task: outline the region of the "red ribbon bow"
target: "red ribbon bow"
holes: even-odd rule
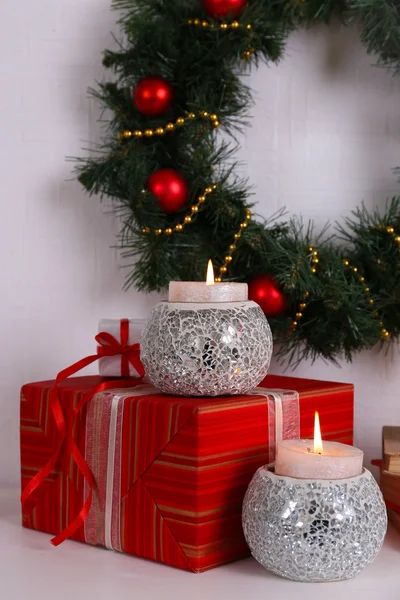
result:
[[[107,381],[100,384],[83,396],[73,412],[71,422],[67,432],[66,424],[58,392],[58,384],[104,356],[116,356],[121,355],[121,373],[123,377],[129,377],[129,363],[135,368],[141,379],[146,373],[140,359],[140,344],[128,346],[129,328],[129,320],[122,318],[120,327],[121,337],[120,343],[108,332],[101,332],[95,338],[99,345],[98,353],[84,358],[65,369],[58,374],[49,392],[49,405],[55,421],[58,431],[56,448],[48,462],[33,478],[23,490],[21,496],[22,511],[26,514],[27,510],[26,504],[29,498],[55,468],[58,462],[65,440],[67,440],[67,448],[70,452],[79,470],[89,485],[89,492],[81,511],[70,524],[50,542],[56,547],[68,538],[85,522],[91,506],[94,482],[93,476],[87,463],[76,444],[72,436],[73,426],[77,415],[87,402],[98,392],[118,386],[119,388],[132,387],[132,379]]]

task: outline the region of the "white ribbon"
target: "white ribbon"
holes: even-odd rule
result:
[[[258,387],[251,393],[254,394],[264,396],[268,400],[269,395],[273,397],[275,406],[275,443],[281,441],[283,436],[283,416],[282,397],[280,393],[276,391],[270,390],[266,388]]]
[[[271,463],[275,461],[276,453],[276,444],[285,439],[298,439],[300,436],[300,422],[299,395],[297,392],[289,390],[271,389],[260,387],[255,389],[252,393],[262,396],[267,399],[268,415],[268,439],[269,461]]]
[[[116,394],[112,400],[110,421],[108,447],[106,496],[105,505],[105,545],[108,550],[113,550],[112,539],[112,524],[114,492],[115,452],[117,436],[121,434],[123,422],[123,410],[120,422],[121,431],[117,432],[117,420],[120,402],[122,402],[129,397],[153,394],[157,391],[153,386],[145,385],[141,385],[122,393]],[[119,498],[117,502],[119,507]]]
[[[105,545],[107,549],[111,550],[113,549],[111,532],[113,504],[114,479],[115,459],[115,452],[117,429],[117,418],[119,405],[120,401],[126,398],[127,394],[117,394],[112,398],[110,421],[108,447],[107,474],[106,492],[105,511]],[[123,417],[123,411],[122,413],[121,424]]]
[[[273,397],[275,402],[275,441],[276,445],[279,441],[282,441],[283,435],[283,415],[282,398],[279,393],[270,391],[269,395]]]

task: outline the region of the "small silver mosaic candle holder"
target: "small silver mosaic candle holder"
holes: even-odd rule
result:
[[[155,387],[166,393],[187,396],[213,396],[246,394],[256,387],[267,374],[271,359],[273,343],[271,331],[266,318],[259,305],[251,301],[198,303],[192,302],[163,302],[155,306],[142,334],[141,345],[141,359],[145,367],[146,374]]]
[[[253,556],[262,566],[278,575],[295,581],[312,582],[337,581],[350,579],[366,568],[375,558],[381,549],[387,528],[387,514],[381,491],[370,472],[364,469],[361,475],[349,479],[335,480],[305,480],[276,475],[267,467],[261,467],[251,481],[244,500],[243,509],[243,524],[244,534]]]

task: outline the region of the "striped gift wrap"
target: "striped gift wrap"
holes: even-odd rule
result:
[[[73,539],[146,558],[198,573],[249,555],[241,527],[241,505],[247,486],[258,467],[270,461],[273,445],[271,400],[265,390],[248,396],[213,398],[186,398],[163,395],[149,385],[132,381],[132,388],[109,390],[96,394],[79,413],[73,425],[72,436],[91,469],[95,482],[92,506],[84,524],[72,535]],[[352,444],[353,437],[353,385],[333,383],[270,375],[262,384],[262,388],[298,391],[300,437],[312,438],[314,411],[319,410],[324,439]],[[28,499],[23,521],[25,527],[58,535],[78,514],[88,494],[88,486],[73,460],[65,442],[57,466]],[[23,489],[49,460],[57,443],[57,429],[49,409],[49,392],[53,381],[25,384],[21,394],[21,480]],[[72,413],[82,397],[105,380],[99,377],[77,377],[60,383],[59,396],[67,426],[71,425]],[[293,438],[296,427],[289,432],[283,411],[283,430]],[[293,397],[282,392],[283,403]]]

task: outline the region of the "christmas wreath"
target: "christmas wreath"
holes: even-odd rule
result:
[[[278,60],[282,55],[286,38],[294,29],[336,16],[346,23],[356,18],[360,23],[361,37],[369,52],[376,53],[380,64],[397,72],[400,54],[399,0],[292,0],[114,0],[114,7],[122,11],[120,22],[125,37],[116,51],[105,50],[104,65],[115,72],[115,81],[100,84],[92,93],[111,114],[97,153],[78,161],[78,178],[88,192],[111,197],[123,223],[119,243],[131,267],[126,283],[147,291],[165,289],[170,280],[203,280],[207,261],[211,256],[217,269],[217,280],[248,281],[251,298],[259,302],[271,323],[283,356],[291,362],[320,356],[334,361],[343,355],[350,360],[354,352],[396,338],[400,331],[400,200],[395,198],[387,204],[385,214],[370,214],[362,207],[332,236],[317,233],[297,220],[263,222],[255,217],[246,182],[235,176],[234,145],[215,136],[219,128],[234,137],[235,131],[246,125],[246,114],[251,104],[251,92],[240,75],[254,64]]]

